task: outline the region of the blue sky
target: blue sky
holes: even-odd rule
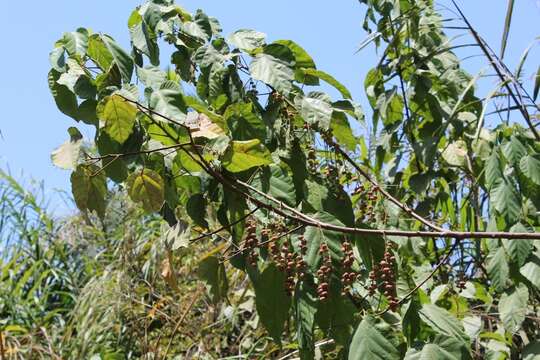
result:
[[[0,169],[9,168],[17,178],[44,180],[46,189],[69,190],[69,172],[52,167],[49,153],[68,138],[66,128],[76,125],[74,121],[58,112],[47,87],[48,55],[55,41],[66,31],[71,31],[81,26],[110,34],[127,48],[129,44],[127,18],[139,1],[99,0],[87,1],[55,0],[33,2],[30,8],[23,11],[19,2],[9,1],[2,3],[4,17],[0,23],[2,54],[0,61],[2,72],[0,91],[2,114],[0,121]],[[355,0],[326,1],[288,0],[259,1],[245,0],[176,0],[180,5],[191,11],[201,8],[208,14],[219,19],[226,34],[241,28],[252,28],[266,33],[269,40],[292,39],[302,45],[314,58],[318,68],[332,74],[349,88],[357,101],[366,106],[363,85],[364,74],[377,62],[377,55],[369,47],[355,55],[356,47],[366,36],[361,27],[365,8]],[[516,5],[506,60],[512,69],[524,50],[540,32],[540,2],[536,0],[518,0]],[[495,49],[499,48],[507,0],[457,0],[480,32]],[[540,60],[540,50],[530,53],[527,77],[531,77]],[[472,59],[464,65],[474,74],[479,64]],[[83,129],[84,135],[92,136],[91,132]],[[449,5],[451,1],[441,0],[443,4]]]

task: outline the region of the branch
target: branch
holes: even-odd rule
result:
[[[210,175],[219,182],[242,196],[259,207],[267,209],[279,215],[306,226],[312,226],[324,229],[344,233],[355,234],[393,236],[416,237],[432,237],[462,239],[468,238],[472,239],[493,238],[518,239],[540,239],[540,233],[522,233],[492,232],[462,232],[446,230],[430,223],[394,198],[383,189],[378,187],[381,192],[396,204],[423,223],[432,228],[437,229],[437,231],[412,231],[393,229],[371,229],[355,228],[343,226],[322,222],[284,204],[280,201],[267,194],[261,192],[250,185],[235,179],[230,180],[226,178],[212,167],[203,157],[195,146],[191,133],[190,134],[191,143],[198,158],[197,160],[190,152],[185,152]],[[280,205],[280,209],[256,198],[238,186],[243,186],[247,189],[255,191],[269,200]],[[132,100],[127,99],[139,107],[166,120],[172,120],[167,117]],[[376,186],[378,186],[376,182],[369,177],[360,167],[353,162],[353,166],[364,176]],[[187,129],[191,129],[185,125],[179,124]],[[346,157],[352,161],[345,152]]]
[[[330,141],[332,142],[328,145],[332,145],[341,156],[350,164],[369,182],[385,197],[390,201],[396,205],[408,214],[414,218],[430,228],[440,232],[447,231],[439,226],[432,223],[418,214],[413,211],[410,207],[402,203],[394,197],[383,188],[346,153],[336,142]]]
[[[102,160],[110,158],[117,158],[135,155],[148,154],[161,151],[192,145],[191,141],[188,143],[183,143],[154,149],[150,150],[146,150],[136,151],[124,153],[108,154],[103,156],[97,157],[87,156],[91,160]]]
[[[227,225],[223,226],[216,230],[212,231],[208,233],[203,233],[199,236],[195,238],[189,240],[189,242],[195,242],[204,238],[211,236],[231,227],[243,221],[257,211],[260,208],[255,208],[255,209],[249,212],[240,218],[233,222]]]
[[[272,237],[264,242],[258,243],[256,247],[260,247],[267,244],[278,240],[295,232],[299,230],[304,227],[306,227],[304,225],[300,225],[276,237]],[[221,263],[228,261],[238,255],[246,251],[247,251],[251,250],[247,248],[245,249],[241,249],[237,251],[228,257],[222,260]]]

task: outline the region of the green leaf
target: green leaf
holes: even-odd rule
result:
[[[324,81],[335,88],[335,89],[339,91],[342,96],[346,99],[352,99],[352,96],[349,90],[341,83],[329,74],[323,71],[314,69],[307,68],[303,68],[299,71],[303,74],[316,77]]]
[[[296,193],[292,177],[286,170],[277,165],[273,164],[261,170],[260,175],[254,180],[252,185],[267,194],[283,202],[288,205],[293,206],[297,206]]]
[[[514,185],[506,178],[501,178],[493,184],[490,193],[490,201],[492,205],[499,213],[507,218],[511,222],[518,220],[521,214],[521,199]]]
[[[232,141],[230,146],[222,159],[222,163],[227,170],[231,172],[241,172],[255,167],[267,165],[272,163],[270,152],[262,145],[258,139],[254,139],[246,141]]]
[[[109,157],[102,160],[102,166],[104,169],[106,175],[112,180],[118,183],[122,182],[127,178],[128,174],[127,166],[122,158],[118,158],[113,156],[114,157]],[[112,139],[108,134],[109,133],[103,131],[97,136],[96,145],[100,155],[104,156],[112,154],[117,154],[122,152],[122,145]]]
[[[69,32],[64,34],[63,40],[64,46],[69,55],[73,56],[76,55],[81,58],[86,54],[88,46],[88,35],[89,35],[87,30],[83,28],[79,28],[74,32]]]
[[[164,201],[164,181],[158,173],[149,169],[144,168],[139,171],[134,172],[128,177],[127,182],[128,193],[131,199],[136,202],[142,203],[143,208],[148,212],[155,212],[160,210]]]
[[[314,338],[313,334],[315,321],[315,314],[317,310],[317,299],[312,289],[304,282],[302,282],[296,291],[295,304],[296,313],[295,316],[297,327],[297,339],[301,360],[310,360],[314,358]]]
[[[469,340],[468,336],[466,335],[462,326],[458,319],[448,311],[435,305],[429,304],[423,304],[420,313],[421,320],[432,328],[435,332],[456,338],[465,344],[468,344]]]
[[[133,71],[133,66],[134,66],[132,58],[123,50],[113,38],[107,35],[101,35],[101,39],[103,43],[111,55],[114,62],[117,66],[124,81],[129,83],[131,79]]]
[[[109,134],[111,138],[121,144],[127,140],[132,132],[135,123],[137,112],[137,108],[133,105],[125,100],[120,95],[112,95],[112,96],[105,98],[100,104],[97,109],[98,116],[105,124],[104,130]]]
[[[527,287],[521,283],[515,288],[513,292],[509,294],[507,293],[502,294],[499,301],[498,310],[499,311],[501,320],[506,330],[512,333],[516,333],[520,329],[522,322],[523,322],[528,311],[527,306],[529,294]]]
[[[402,329],[403,333],[406,337],[408,344],[413,344],[421,330],[421,322],[419,312],[421,308],[420,300],[418,295],[413,295],[410,302],[406,303],[403,308],[402,313],[404,312],[402,323]]]
[[[383,120],[383,124],[388,128],[403,120],[404,106],[404,102],[402,97],[398,93],[396,87],[380,94],[377,100],[377,106],[378,112]],[[451,147],[455,145],[449,144],[451,145],[447,149],[453,152],[456,150]],[[453,166],[461,166],[459,165],[450,164]],[[443,151],[443,159],[445,155]]]
[[[185,33],[199,41],[199,43],[203,43],[209,40],[213,33],[212,26],[209,17],[200,10],[197,11],[192,21],[188,21],[183,24],[181,31]]]
[[[265,43],[266,34],[254,30],[244,29],[240,29],[231,34],[227,39],[229,43],[246,52],[250,52],[257,48],[262,47]]]
[[[148,56],[152,65],[159,66],[159,48],[156,39],[157,37],[143,20],[138,10],[134,10],[128,21],[129,29],[133,46],[142,53]]]
[[[336,343],[342,346],[348,347],[354,330],[353,324],[356,324],[355,315],[358,312],[356,307],[349,298],[342,296],[340,292],[341,288],[340,284],[336,281],[330,281],[329,292],[329,298],[324,301],[319,301],[315,319],[318,328],[322,330],[326,336],[334,339]]]
[[[533,96],[535,102],[538,97],[538,95],[540,91],[540,65],[535,76],[535,83],[534,87]]]
[[[309,124],[320,130],[328,130],[330,127],[333,111],[331,104],[323,99],[309,97],[298,95],[295,99],[295,103],[303,119]]]
[[[517,266],[522,266],[525,262],[532,251],[533,246],[531,240],[521,239],[512,239],[514,240],[507,239],[503,239],[503,243],[509,254],[511,259],[519,265]],[[520,223],[516,223],[510,230],[510,232],[530,232],[530,230]]]
[[[494,150],[489,157],[486,162],[485,167],[485,182],[488,190],[492,188],[495,183],[496,183],[503,177],[501,159],[498,151]]]
[[[538,155],[527,155],[522,157],[519,163],[520,170],[535,184],[540,185],[540,159]]]
[[[274,264],[270,264],[260,275],[254,283],[255,293],[256,294],[255,301],[258,314],[261,322],[276,343],[281,343],[281,335],[284,329],[285,323],[289,316],[289,310],[291,302],[290,298],[284,290],[285,280],[285,274],[277,269]]]
[[[52,152],[51,159],[54,165],[60,168],[65,169],[73,169],[77,167],[78,162],[81,150],[82,140],[82,136],[80,132],[75,127],[71,127],[67,130],[70,134],[70,140],[66,142]]]
[[[195,52],[192,57],[194,62],[201,67],[209,67],[223,65],[226,59],[226,57],[221,53],[211,44],[206,44],[206,45],[199,47]]]
[[[463,167],[466,165],[467,150],[466,143],[462,140],[458,140],[455,142],[451,143],[446,147],[442,153],[443,158],[450,166]]]
[[[291,67],[291,64],[275,57],[264,53],[259,53],[254,58],[250,65],[250,72],[253,79],[261,81],[271,86],[277,90],[286,94],[292,89],[292,81],[294,77],[294,73]]]
[[[344,145],[347,149],[354,152],[358,143],[358,139],[354,135],[350,126],[346,115],[343,112],[333,111],[330,127],[334,136],[338,141],[339,143]]]
[[[65,52],[65,48],[62,46],[58,46],[60,47],[56,47],[50,52],[49,56],[49,60],[52,67],[56,71],[61,73],[66,71]]]
[[[523,157],[528,153],[525,147],[521,142],[516,136],[512,136],[510,140],[502,145],[503,154],[507,160],[513,164],[518,164]]]
[[[506,283],[508,279],[509,272],[509,268],[505,252],[503,247],[498,247],[496,251],[489,254],[487,261],[487,271],[490,279],[493,286],[496,290],[501,291],[506,287]]]
[[[216,256],[210,256],[203,259],[199,264],[197,272],[198,276],[206,285],[213,303],[217,303],[226,297],[228,289],[228,283],[225,266]]]
[[[321,261],[321,257],[319,250],[321,243],[325,243],[328,245],[330,256],[337,261],[342,257],[341,246],[341,234],[337,232],[322,229],[318,227],[310,226],[306,228],[304,235],[308,245],[307,253],[305,258],[306,262],[313,272],[317,270]],[[333,215],[323,212],[318,212],[313,217],[322,222],[329,223],[340,226],[344,225],[336,219]]]
[[[146,87],[149,87],[158,90],[163,83],[167,80],[167,74],[158,67],[154,66],[148,66],[143,68],[136,65],[136,75]]]
[[[523,360],[540,360],[540,342],[537,341],[533,341],[526,346],[524,347],[522,355],[523,356]]]
[[[223,117],[235,140],[249,140],[255,138],[261,140],[262,143],[266,138],[266,127],[261,117],[253,112],[253,104],[251,103],[235,103],[228,106],[223,116]]]
[[[520,273],[536,287],[540,290],[540,260],[536,257],[534,257],[533,261],[531,261],[527,263],[520,268]]]
[[[78,120],[78,105],[76,97],[74,93],[69,90],[69,88],[64,85],[62,85],[57,82],[62,74],[57,71],[51,68],[48,77],[48,81],[49,87],[58,108],[62,113],[71,117],[76,120]]]
[[[102,219],[104,215],[106,206],[105,198],[107,191],[106,179],[104,173],[96,166],[85,166],[79,165],[71,175],[71,183],[72,191],[76,205],[82,211],[95,211]]]
[[[168,82],[162,84],[160,89],[152,92],[150,96],[149,105],[152,110],[168,119],[172,119],[173,121],[182,123],[185,119],[187,109],[180,88]],[[166,121],[163,117],[155,115],[156,121]]]
[[[99,34],[94,34],[89,37],[87,54],[94,62],[97,65],[104,71],[108,71],[113,63],[113,57]]]
[[[280,45],[285,46],[291,51],[294,57],[295,80],[301,83],[308,85],[320,85],[317,77],[306,73],[301,70],[306,69],[315,69],[316,66],[311,56],[298,44],[291,40],[277,40],[270,45],[276,44]]]
[[[355,332],[350,346],[348,358],[350,360],[384,360],[399,359],[399,352],[394,346],[384,335],[379,332],[374,323],[374,319],[370,316],[366,316],[360,323]]]
[[[411,347],[406,354],[404,360],[453,360],[470,359],[467,353],[463,354],[463,343],[450,337],[444,337],[438,336],[435,343],[425,344],[420,351]]]

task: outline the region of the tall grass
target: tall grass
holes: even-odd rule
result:
[[[0,359],[115,359],[218,358],[242,359],[265,358],[282,351],[271,343],[259,325],[254,306],[253,292],[244,274],[227,265],[230,289],[228,299],[215,304],[197,277],[198,263],[205,257],[218,251],[213,241],[195,243],[187,249],[172,250],[162,234],[165,226],[159,218],[146,215],[120,191],[109,196],[107,213],[103,221],[90,214],[75,214],[59,218],[50,215],[40,186],[29,191],[5,172],[0,171],[0,332],[1,338]]]

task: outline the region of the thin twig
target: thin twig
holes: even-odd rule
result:
[[[151,154],[152,153],[166,150],[179,148],[187,146],[192,145],[191,142],[187,142],[189,143],[183,143],[154,149],[148,150],[143,150],[124,153],[108,154],[103,156],[97,157],[87,156],[91,160],[102,160],[110,158],[117,158],[135,155],[147,154]]]
[[[189,242],[195,242],[204,238],[211,236],[231,227],[241,222],[256,212],[256,211],[260,209],[258,207],[253,210],[249,212],[237,220],[227,225],[223,226],[216,230],[207,233],[203,233],[199,236],[195,238],[189,240]]]

